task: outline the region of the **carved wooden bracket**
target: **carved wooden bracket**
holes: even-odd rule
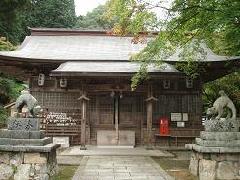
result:
[[[84,93],[83,95],[82,95],[77,99],[80,100],[85,100],[87,101],[91,100],[87,97],[86,96]]]
[[[149,102],[150,101],[158,101],[158,99],[153,96],[150,96],[150,97],[145,100],[145,101]]]

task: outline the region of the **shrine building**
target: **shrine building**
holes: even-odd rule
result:
[[[182,146],[197,137],[202,129],[202,89],[203,83],[214,80],[235,70],[231,67],[240,67],[239,57],[218,56],[205,46],[206,58],[198,63],[206,69],[197,79],[192,80],[173,66],[179,61],[180,50],[164,61],[163,69],[149,65],[148,70],[149,78],[140,84],[135,91],[131,91],[131,79],[134,74],[139,71],[140,64],[129,60],[132,55],[138,53],[146,46],[148,41],[154,38],[157,33],[153,33],[147,37],[145,42],[133,43],[133,37],[129,36],[119,37],[104,31],[88,31],[63,29],[31,28],[31,35],[26,37],[21,46],[16,51],[0,51],[0,71],[11,75],[28,83],[31,93],[38,101],[45,113],[42,119],[42,128],[48,136],[69,138],[71,145],[81,144],[83,146],[87,144],[103,146],[108,145],[130,146],[147,145],[170,146]]]

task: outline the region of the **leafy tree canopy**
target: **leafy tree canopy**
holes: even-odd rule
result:
[[[6,112],[3,108],[3,105],[10,102],[12,100],[16,98],[20,93],[20,92],[23,88],[23,87],[22,83],[18,81],[11,77],[7,77],[7,76],[0,73],[0,124],[5,121],[7,117],[7,113]],[[8,51],[13,50],[16,48],[12,44],[3,37],[0,37],[0,51],[2,50],[6,50]]]
[[[213,49],[220,54],[231,55],[240,55],[240,41],[235,37],[240,37],[240,1],[234,0],[230,3],[226,0],[205,0],[201,1],[197,0],[174,0],[172,4],[169,8],[163,6],[162,1],[154,2],[150,1],[128,0],[109,0],[107,4],[109,8],[106,14],[110,19],[114,18],[118,20],[113,29],[115,33],[122,35],[129,33],[132,33],[138,36],[139,31],[160,30],[158,37],[154,41],[150,42],[146,48],[139,54],[133,56],[133,60],[143,61],[142,70],[146,72],[146,64],[153,63],[158,63],[175,52],[175,48],[180,46],[184,48],[185,50],[182,58],[189,61],[193,61],[199,52],[203,51],[199,45],[202,39]],[[194,63],[187,63],[180,67],[186,71],[186,74],[195,77],[197,73],[192,70],[194,69],[198,69]],[[152,10],[154,8],[159,10],[166,10],[168,15],[168,19],[163,20],[155,18],[156,16]],[[133,79],[133,89],[137,84],[140,77],[139,72]]]
[[[22,20],[20,16],[24,9],[30,1],[31,0],[1,0],[0,3],[0,38],[1,36],[5,37],[14,43],[18,43],[21,38],[22,34],[23,36],[22,24]]]
[[[27,20],[26,22],[26,26],[35,27],[59,28],[71,28],[75,25],[76,21],[75,9],[74,0],[63,0],[59,1],[53,0],[35,0],[37,1],[32,1],[31,5],[27,10],[24,15],[24,16]]]
[[[118,23],[115,24],[115,28],[119,29],[118,31],[124,34],[128,33],[132,33],[136,34],[141,31],[158,30],[163,31],[158,35],[162,37],[156,39],[156,43],[161,47],[165,44],[169,43],[180,45],[184,45],[192,39],[206,40],[209,45],[222,54],[235,55],[240,55],[240,43],[237,37],[240,37],[240,1],[236,0],[229,1],[227,0],[205,0],[201,1],[197,0],[174,0],[172,4],[169,8],[163,6],[160,0],[155,3],[150,3],[153,1],[139,0],[109,0],[107,4],[109,8],[107,14],[109,19],[116,18]],[[168,19],[162,20],[158,20],[152,11],[153,8],[160,10],[167,10]],[[158,54],[159,49],[156,48],[152,53]]]
[[[148,63],[161,64],[162,60],[169,56],[174,52],[176,47],[181,47],[185,50],[182,55],[183,59],[187,60],[187,62],[177,64],[177,68],[184,71],[189,76],[195,78],[198,74],[199,69],[198,64],[194,61],[196,56],[195,55],[200,52],[204,59],[204,54],[203,49],[198,45],[203,39],[206,44],[217,53],[222,55],[239,56],[240,54],[240,42],[238,37],[240,37],[240,0],[234,0],[230,1],[226,0],[173,0],[173,1],[170,7],[165,7],[162,1],[140,0],[109,0],[107,14],[108,18],[114,18],[118,20],[113,29],[114,33],[122,35],[129,33],[135,34],[136,37],[140,31],[159,30],[160,32],[156,39],[153,41],[148,43],[148,46],[140,53],[132,57],[132,59],[142,62],[142,66],[140,70],[132,79],[132,89],[136,88],[137,84],[147,76],[146,69]],[[240,72],[238,71],[215,81],[205,84],[204,89],[204,104],[212,103],[218,95],[218,91],[222,89],[226,91],[239,107],[240,78]],[[168,18],[163,20],[157,19],[153,12],[160,11],[166,11]]]
[[[106,6],[104,5],[100,5],[94,9],[90,12],[87,13],[86,16],[79,16],[76,23],[75,28],[92,29],[104,29],[108,30],[112,28],[113,28],[114,22],[115,21],[114,19],[110,20],[107,18],[106,18],[104,14],[106,10]]]
[[[0,36],[6,37],[9,41],[15,44],[19,44],[25,37],[28,33],[27,27],[36,27],[57,28],[71,28],[75,25],[76,21],[75,8],[74,4],[74,0],[63,0],[59,1],[53,0],[0,0]]]
[[[218,92],[221,90],[224,90],[229,96],[233,101],[237,108],[238,110],[240,107],[240,71],[237,71],[214,81],[212,82],[207,83],[204,85],[204,89],[203,94],[204,92],[203,100],[205,104],[203,105],[206,107],[208,107],[213,104],[213,103],[219,95],[218,96]]]

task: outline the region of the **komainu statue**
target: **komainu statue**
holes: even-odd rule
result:
[[[17,98],[15,106],[19,114],[20,113],[22,112],[22,108],[26,105],[29,112],[32,117],[36,117],[36,115],[38,115],[42,110],[42,108],[38,105],[38,101],[31,95],[29,91],[25,90],[24,89],[21,93],[21,95]]]
[[[231,116],[231,119],[236,119],[236,109],[231,99],[227,96],[223,90],[222,90],[220,91],[219,92],[220,97],[214,102],[213,107],[207,109],[207,115],[216,115],[217,113],[217,116],[213,118],[215,119],[219,119],[222,118],[223,112],[224,112],[224,108],[229,108],[231,111],[231,115],[229,111],[227,118],[226,116],[226,119],[229,119]]]
[[[231,99],[227,96],[223,90],[222,89],[219,93],[220,97],[216,99],[215,103],[214,101],[213,107],[207,109],[207,115],[212,115],[212,117],[211,118],[206,120],[204,124],[205,128],[205,131],[214,132],[226,132],[239,131],[239,122],[236,117],[236,109]],[[227,107],[229,109],[227,117],[223,117],[224,111]]]

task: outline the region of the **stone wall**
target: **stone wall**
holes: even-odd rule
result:
[[[57,171],[56,150],[56,149],[49,152],[7,152],[1,151],[0,154],[0,179],[6,179],[13,178],[16,180],[27,180],[31,179],[48,180],[50,176],[54,175]]]
[[[216,180],[214,179],[223,180],[230,180],[240,179],[240,153],[223,153],[225,154],[217,153],[202,153],[194,151],[193,150],[192,154],[189,168],[191,173],[199,177],[200,180]]]

